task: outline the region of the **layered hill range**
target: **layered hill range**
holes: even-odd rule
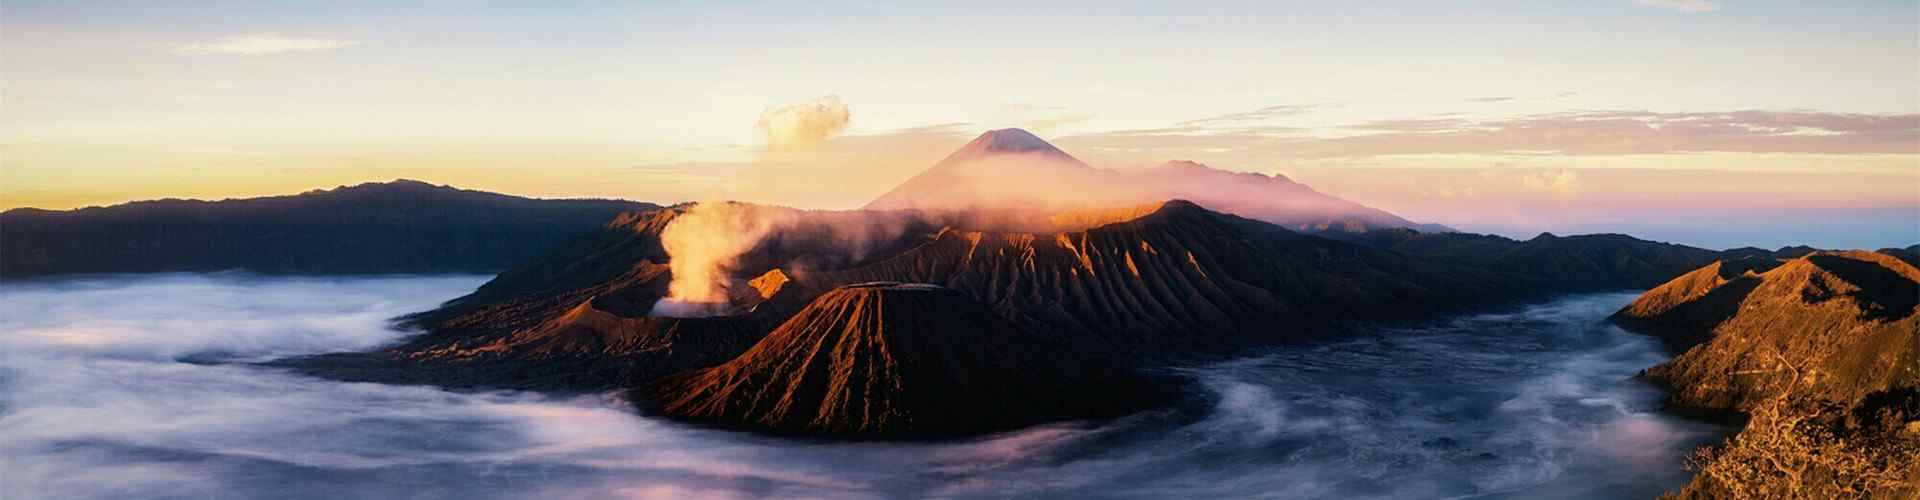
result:
[[[988,210],[805,211],[745,204],[702,204],[636,212],[500,275],[470,295],[407,319],[428,333],[385,352],[322,356],[291,363],[314,373],[354,379],[418,381],[443,385],[588,390],[628,387],[651,409],[690,419],[785,432],[898,437],[976,432],[1045,419],[1101,416],[1139,402],[1125,398],[1079,401],[1048,389],[1078,379],[1008,349],[1035,349],[1065,360],[1136,369],[1256,344],[1306,340],[1335,331],[1341,322],[1410,319],[1571,291],[1649,287],[1721,258],[1718,252],[1609,235],[1514,239],[1393,229],[1390,234],[1350,233],[1344,241],[1211,209],[1193,201],[1175,200],[1128,206],[1022,213]],[[656,314],[655,306],[674,289],[675,260],[692,258],[668,252],[670,228],[702,216],[703,211],[726,211],[734,221],[762,221],[752,239],[720,262],[718,314],[684,317]],[[1009,373],[989,373],[997,365],[1036,389],[1019,397],[1076,403],[1022,410],[975,401],[984,408],[1035,413],[929,421],[939,410],[915,391],[952,391],[957,381],[1003,381]],[[846,398],[851,384],[861,387],[857,412]],[[837,367],[826,378],[804,371],[823,365]],[[918,295],[917,286],[938,286],[938,294]],[[913,285],[861,288],[878,281]],[[963,332],[935,324],[971,324]],[[901,422],[874,414],[916,416]],[[1009,134],[994,131],[975,145]]]
[[[931,167],[867,204],[865,210],[910,210],[1049,214],[1091,207],[1122,207],[1182,198],[1215,210],[1272,223],[1299,231],[1334,231],[1357,232],[1389,228],[1409,228],[1427,232],[1445,232],[1451,229],[1433,224],[1419,224],[1387,212],[1319,192],[1282,176],[1220,170],[1190,161],[1170,161],[1152,168],[1130,171],[1104,170],[1089,165],[1022,129],[1005,129],[986,132]]]
[[[1669,402],[1676,408],[1747,421],[1744,429],[1726,444],[1703,455],[1701,472],[1680,496],[1695,498],[1768,497],[1835,498],[1861,496],[1904,498],[1920,495],[1920,267],[1920,252],[1910,250],[1799,252],[1792,258],[1749,256],[1716,262],[1652,289],[1614,316],[1620,324],[1658,336],[1680,355],[1645,372],[1645,377],[1670,388]]]
[[[245,269],[258,272],[307,274],[497,272],[542,254],[553,245],[595,229],[620,213],[658,208],[652,204],[612,200],[538,200],[401,180],[312,191],[297,195],[216,201],[168,199],[62,211],[21,208],[0,213],[0,277],[13,278],[76,273],[135,273]]]

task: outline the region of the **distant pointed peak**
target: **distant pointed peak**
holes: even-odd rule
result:
[[[1196,203],[1189,200],[1175,198],[1177,199],[1170,199],[1160,204],[1160,210],[1174,210],[1178,211],[1195,210],[1203,210],[1205,209]]]
[[[952,153],[934,168],[949,166],[1004,155],[1049,157],[1061,163],[1070,164],[1086,167],[1084,163],[1044,140],[1024,130],[1016,128],[989,130]]]
[[[1157,208],[1147,217],[1172,218],[1201,217],[1209,217],[1217,215],[1217,213],[1194,202],[1183,199],[1169,199],[1159,204]]]
[[[1028,131],[1018,128],[1004,128],[985,132],[975,139],[975,142],[980,142],[998,148],[1032,148],[1037,147],[1052,148],[1051,144]]]

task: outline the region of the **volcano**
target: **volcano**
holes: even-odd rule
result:
[[[804,279],[817,284],[887,281],[932,283],[964,291],[1031,329],[1067,337],[1090,352],[1104,352],[1123,357],[1151,356],[1158,352],[1220,349],[1250,342],[1309,339],[1319,322],[1341,319],[1415,318],[1501,295],[1499,278],[1478,270],[1439,263],[1416,263],[1402,256],[1287,230],[1267,223],[1212,211],[1182,199],[1148,206],[1106,212],[1122,217],[1085,230],[1035,234],[1031,233],[948,230],[932,235],[926,243],[870,265],[813,273]]]
[[[1307,340],[1333,331],[1336,322],[1411,319],[1566,291],[1628,287],[1628,281],[1591,281],[1601,275],[1668,279],[1714,260],[1715,252],[1610,236],[1549,238],[1526,241],[1458,234],[1418,235],[1406,245],[1371,245],[1331,239],[1208,209],[1190,201],[1167,202],[1053,214],[1054,224],[1078,229],[1029,232],[971,229],[935,213],[912,211],[809,212],[758,206],[793,221],[738,257],[728,287],[736,292],[730,315],[707,318],[662,318],[649,311],[666,293],[672,272],[660,235],[687,207],[672,207],[624,215],[595,232],[503,273],[467,296],[406,319],[428,333],[387,351],[323,356],[296,363],[312,373],[350,379],[422,381],[441,385],[592,390],[646,383],[665,375],[725,363],[753,345],[819,294],[842,285],[881,281],[934,284],[962,293],[1029,332],[1041,332],[1086,355],[1128,364],[1207,353],[1225,353],[1250,344]],[[878,228],[862,252],[850,253],[824,227]]]
[[[1159,202],[1170,199],[1186,199],[1217,210],[1276,224],[1298,231],[1334,231],[1355,232],[1386,228],[1408,228],[1426,232],[1448,232],[1445,226],[1415,223],[1387,212],[1318,192],[1283,176],[1231,172],[1188,161],[1171,161],[1154,168],[1135,171],[1116,171],[1094,168],[1023,129],[1003,129],[986,132],[939,162],[866,205],[866,210],[929,210],[1051,213]]]
[[[1027,332],[959,291],[925,284],[866,283],[843,286],[822,294],[746,352],[725,364],[666,379],[647,390],[644,398],[659,411],[679,418],[782,433],[830,435],[871,439],[924,438],[965,435],[1016,428],[1044,421],[1118,416],[1152,405],[1161,393],[1140,376],[1082,356],[1063,343]]]

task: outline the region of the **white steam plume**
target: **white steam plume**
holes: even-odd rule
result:
[[[732,202],[704,202],[696,204],[674,218],[661,233],[661,243],[671,258],[669,264],[672,274],[668,296],[655,304],[653,315],[687,317],[711,316],[726,313],[729,307],[728,285],[731,268],[737,258],[793,216],[789,212],[758,209],[754,206]]]
[[[655,303],[651,313],[656,316],[699,317],[733,313],[737,273],[756,274],[776,267],[801,276],[810,270],[840,268],[878,254],[878,250],[914,243],[910,235],[928,233],[946,224],[941,217],[909,212],[831,211],[808,211],[731,202],[703,202],[690,207],[673,219],[661,233],[661,242],[668,255],[672,277],[667,296]]]

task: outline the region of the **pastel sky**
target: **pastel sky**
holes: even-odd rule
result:
[[[1134,168],[1173,159],[1198,160],[1220,168],[1276,174],[1420,221],[1501,234],[1615,232],[1710,247],[1804,243],[1837,248],[1920,244],[1920,1],[1603,0],[1576,2],[1124,2],[756,3],[722,2],[43,2],[14,0],[0,7],[0,207],[69,208],[162,197],[219,198],[293,193],[320,187],[404,178],[540,197],[615,197],[665,202],[729,198],[820,208],[855,208],[988,128],[1024,126],[1099,167]]]

